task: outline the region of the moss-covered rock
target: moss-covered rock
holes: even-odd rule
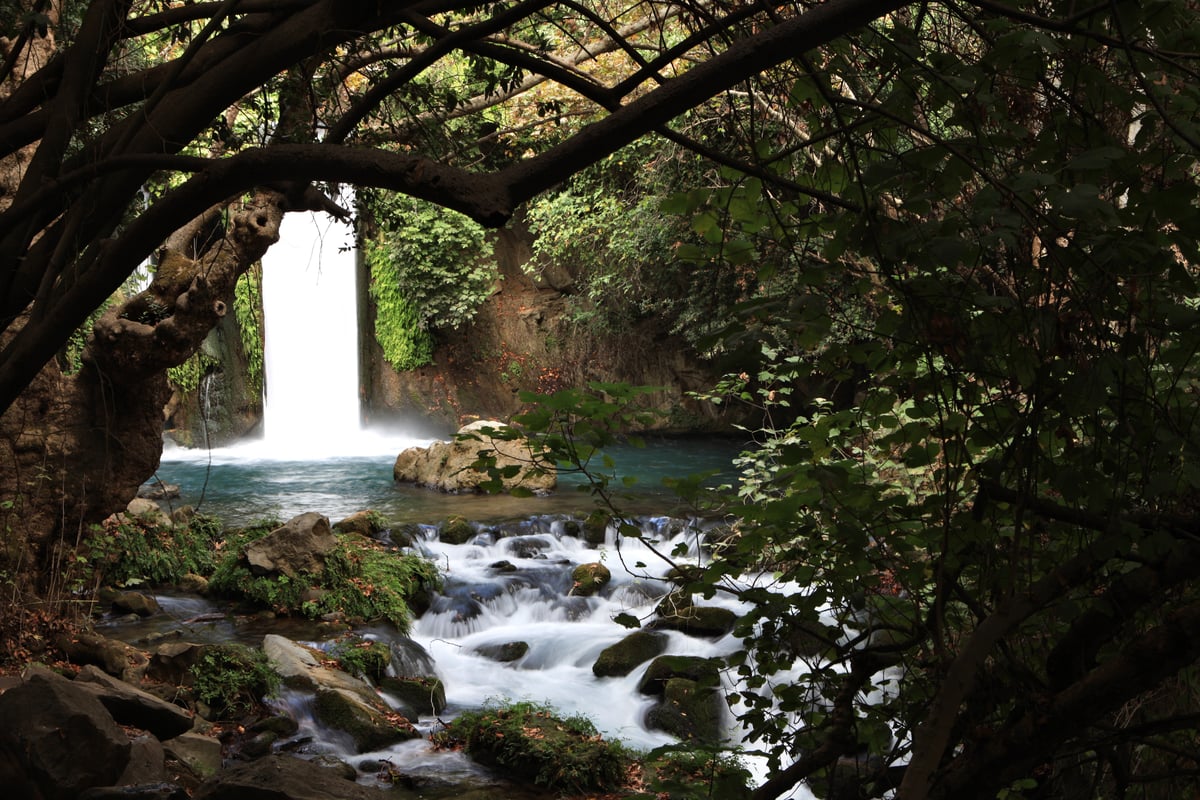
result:
[[[591,596],[596,594],[611,581],[611,572],[604,564],[597,562],[592,562],[577,566],[572,573],[573,586],[570,594],[581,596]]]
[[[648,667],[637,687],[639,692],[650,695],[663,695],[666,684],[671,678],[685,678],[705,687],[715,687],[719,685],[719,671],[723,665],[720,659],[695,656],[663,655],[656,658]]]
[[[664,601],[658,608],[658,617],[649,624],[652,629],[676,630],[692,636],[718,638],[731,632],[736,625],[737,615],[731,610],[713,606],[706,606],[669,604]]]
[[[466,519],[460,516],[454,515],[446,519],[441,526],[439,532],[439,537],[442,542],[450,544],[466,544],[475,534],[475,529]]]
[[[597,510],[587,517],[582,524],[582,531],[584,540],[590,544],[595,545],[602,545],[606,540],[606,533],[609,520],[608,515]]]
[[[346,733],[351,737],[358,752],[377,750],[406,739],[416,738],[420,735],[408,721],[368,703],[358,694],[342,689],[322,689],[317,692],[313,708],[316,719],[326,726]]]
[[[663,731],[682,740],[713,744],[720,742],[724,734],[724,704],[720,693],[713,687],[685,678],[673,677],[665,681],[662,700],[646,712],[646,727]]]
[[[661,654],[666,649],[667,635],[656,632],[640,630],[628,635],[620,641],[604,649],[599,655],[592,668],[593,673],[598,677],[611,677],[627,675],[637,666]]]
[[[440,741],[444,745],[461,745],[470,757],[486,765],[503,769],[509,776],[568,794],[612,790],[621,785],[630,757],[618,743],[604,741],[591,723],[581,717],[559,718],[546,707],[528,703],[515,704],[465,713],[453,722]]]
[[[439,714],[446,708],[446,694],[443,682],[435,677],[419,678],[415,677],[399,678],[389,676],[382,679],[379,687],[394,698],[410,715]]]
[[[352,533],[364,536],[368,538],[376,538],[382,528],[384,518],[378,512],[371,510],[363,510],[354,513],[334,524],[332,528],[335,533]]]

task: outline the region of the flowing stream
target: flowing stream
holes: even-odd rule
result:
[[[647,619],[669,587],[662,578],[667,568],[636,539],[617,537],[611,528],[603,545],[591,545],[567,532],[595,507],[585,480],[565,474],[555,495],[530,498],[444,494],[394,484],[390,468],[400,450],[432,441],[419,430],[361,428],[359,411],[352,254],[344,250],[350,231],[324,217],[291,214],[264,267],[267,393],[264,439],[215,450],[188,450],[167,446],[156,479],[181,486],[175,505],[187,504],[236,526],[264,519],[286,520],[302,512],[318,511],[334,522],[356,511],[373,508],[392,524],[410,523],[422,526],[415,546],[440,565],[446,584],[410,631],[445,684],[448,704],[441,720],[496,699],[527,700],[588,717],[603,734],[642,750],[673,742],[672,736],[646,726],[646,711],[652,700],[636,690],[646,664],[622,678],[597,678],[591,671],[599,652],[629,633],[613,620],[619,613]],[[703,524],[662,487],[661,478],[713,471],[715,480],[731,480],[737,441],[652,440],[646,448],[618,447],[610,451],[618,477],[636,477],[620,502],[665,553],[678,548],[686,560],[701,561]],[[168,634],[194,641],[242,640],[257,645],[268,632],[320,645],[318,627],[301,620],[236,620],[209,600],[167,594],[159,598],[167,614],[144,621],[115,623],[120,637],[143,642]],[[311,737],[310,752],[331,752],[360,767],[361,780],[370,782],[372,765],[383,763],[412,775],[434,775],[458,785],[485,784],[495,776],[456,753],[437,752],[419,739],[375,753],[354,754],[335,733],[321,729],[306,711],[307,698],[287,693],[279,700],[302,724],[301,737]],[[669,655],[726,656],[740,644],[728,635],[715,640],[667,632]],[[571,573],[575,565],[599,561],[610,568],[613,580],[595,597],[573,595]],[[471,520],[477,534],[465,545],[439,541],[437,524],[453,513]],[[480,649],[519,642],[529,647],[519,659],[503,663],[484,656]],[[525,796],[514,788],[478,796],[507,800]],[[704,603],[739,610],[737,602],[720,596]],[[440,724],[438,717],[418,720],[424,733]],[[397,633],[377,628],[366,634],[394,640]],[[727,733],[733,742],[741,736],[729,718]],[[441,796],[465,798],[456,788]],[[803,788],[790,797],[811,797]]]

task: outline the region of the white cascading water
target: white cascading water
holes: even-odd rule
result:
[[[266,447],[275,455],[298,453],[309,455],[337,453],[360,432],[355,253],[352,228],[325,214],[294,213],[286,215],[280,230],[280,240],[263,258],[263,285],[265,364],[264,435]]]
[[[444,681],[448,706],[438,717],[423,717],[416,723],[426,734],[462,711],[503,700],[544,702],[565,716],[584,715],[605,735],[643,752],[677,740],[645,725],[646,711],[655,701],[637,690],[648,661],[624,677],[596,677],[591,669],[601,651],[630,633],[613,620],[620,613],[648,620],[670,584],[659,579],[668,569],[639,539],[622,539],[618,550],[616,531],[610,527],[605,544],[597,549],[565,533],[562,519],[544,517],[527,519],[525,532],[498,537],[483,526],[470,542],[459,545],[439,541],[435,526],[422,526],[425,536],[416,547],[442,567],[445,583],[430,609],[415,622],[410,636],[431,656],[435,671]],[[489,773],[456,753],[435,752],[427,740],[415,740],[370,753],[354,753],[335,733],[321,728],[304,709],[306,699],[288,696],[282,704],[301,724],[301,739],[311,737],[315,752],[331,752],[362,769],[360,780],[370,781],[371,764],[384,761],[400,772],[416,776],[437,775],[470,783]],[[673,521],[665,517],[641,519],[643,534],[668,550],[687,547],[683,563],[703,559],[698,544],[699,528],[670,533]],[[742,646],[732,634],[713,640],[667,631],[667,655],[726,657]],[[569,575],[575,565],[600,560],[610,568],[613,579],[601,594],[590,597],[571,596]],[[529,651],[515,660],[504,664],[483,655],[490,647],[526,642]],[[703,603],[742,612],[747,609],[737,600],[721,594]],[[806,786],[798,786],[784,796],[793,800],[813,800]],[[765,777],[763,762],[747,757],[746,764],[760,781]],[[726,732],[733,742],[742,736],[731,717]],[[733,688],[727,673],[725,689]]]

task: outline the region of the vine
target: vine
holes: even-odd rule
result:
[[[433,331],[439,328],[457,328],[471,320],[484,300],[490,295],[498,272],[487,231],[465,216],[404,195],[367,190],[362,194],[363,208],[379,231],[365,243],[366,260],[371,273],[370,294],[377,306],[376,335],[387,359],[396,369],[409,370],[432,362]]]
[[[252,390],[261,396],[263,386],[264,364],[264,351],[262,305],[262,280],[261,263],[256,263],[238,279],[235,289],[234,309],[247,366],[247,378]]]

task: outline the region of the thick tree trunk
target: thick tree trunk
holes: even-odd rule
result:
[[[45,367],[32,385],[0,419],[0,539],[0,569],[12,579],[19,592],[55,601],[70,554],[88,534],[88,527],[125,506],[158,466],[162,447],[163,410],[169,395],[164,371],[183,362],[196,351],[211,328],[232,308],[236,279],[276,241],[282,215],[282,195],[264,191],[233,213],[227,235],[194,261],[177,250],[162,250],[155,280],[145,291],[105,313],[95,324],[79,373],[66,376],[54,361]]]

